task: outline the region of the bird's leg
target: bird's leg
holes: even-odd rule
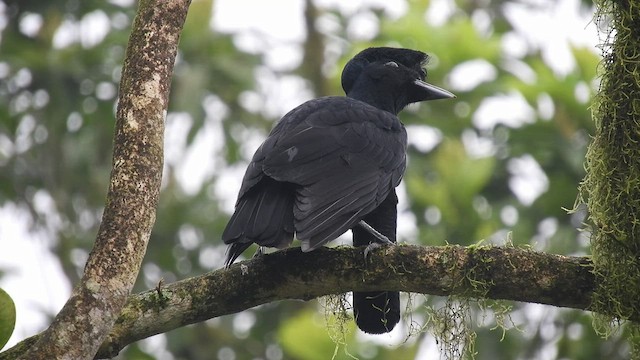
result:
[[[368,232],[373,235],[380,244],[384,244],[393,245],[394,243],[390,241],[387,237],[376,230],[371,226],[364,221],[365,220],[360,220],[358,224],[359,225]]]
[[[360,220],[358,224],[359,225],[368,232],[373,235],[377,242],[372,242],[365,248],[364,253],[365,261],[368,256],[369,252],[378,248],[383,244],[388,245],[394,245],[394,243],[387,238],[387,237],[376,230],[371,226],[364,221],[365,220]]]

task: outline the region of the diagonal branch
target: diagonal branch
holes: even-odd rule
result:
[[[114,356],[126,345],[144,338],[190,324],[220,316],[239,312],[261,304],[288,299],[308,300],[321,296],[352,291],[393,290],[438,295],[458,295],[476,298],[502,299],[546,304],[588,310],[595,281],[590,260],[583,257],[569,257],[513,248],[448,246],[442,247],[425,247],[404,245],[389,247],[374,251],[365,266],[362,248],[319,249],[309,253],[302,253],[299,248],[289,249],[233,265],[229,270],[220,269],[198,277],[191,278],[132,296],[98,354],[99,359]]]
[[[163,164],[163,146],[164,114],[167,108],[169,88],[179,37],[189,5],[189,0],[176,0],[164,1],[146,0],[140,2],[138,13],[134,22],[124,64],[119,97],[113,155],[113,166],[105,209],[94,247],[88,259],[83,277],[74,289],[70,298],[48,329],[38,336],[38,340],[21,356],[25,359],[83,359],[92,358],[109,332],[127,299],[137,276],[155,218]]]

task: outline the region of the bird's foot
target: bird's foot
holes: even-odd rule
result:
[[[364,250],[364,257],[365,261],[366,261],[370,252],[383,246],[382,244],[378,243],[370,243],[369,246],[368,244]]]
[[[364,251],[364,257],[365,261],[366,261],[370,252],[383,246],[384,245],[395,245],[395,243],[391,241],[387,237],[376,230],[364,221],[362,219],[359,223],[360,226],[367,231],[372,234],[377,242],[373,242],[368,245],[367,246]]]

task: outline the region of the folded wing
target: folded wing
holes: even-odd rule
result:
[[[303,250],[310,251],[337,237],[352,227],[365,215],[377,207],[400,181],[405,168],[406,132],[395,115],[347,98],[341,98],[341,106],[319,106],[317,111],[308,114],[300,121],[290,120],[285,117],[282,121],[289,125],[286,131],[281,132],[268,148],[263,147],[260,162],[263,173],[278,181],[297,184],[293,211],[296,235],[303,243]]]

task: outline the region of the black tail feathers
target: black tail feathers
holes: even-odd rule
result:
[[[399,292],[395,291],[386,291],[382,292],[353,292],[353,301],[354,315],[357,326],[364,332],[372,334],[380,334],[390,332],[400,320],[400,307]]]
[[[400,320],[400,309],[399,292],[395,291],[377,291],[373,292],[353,292],[353,299],[354,317],[359,328],[366,333],[377,334],[390,332]],[[385,236],[394,243],[396,242],[396,214],[397,198],[394,189],[380,206],[365,217],[364,221]],[[358,226],[352,229],[354,237],[354,246],[359,246],[368,245],[376,240],[372,234],[361,227]]]

